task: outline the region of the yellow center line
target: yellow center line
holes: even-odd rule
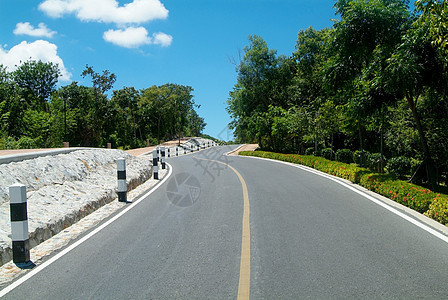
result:
[[[240,263],[239,284],[238,289],[238,293],[237,300],[249,299],[250,295],[250,279],[251,259],[250,236],[250,205],[247,186],[244,179],[240,173],[234,168],[228,164],[219,161],[213,160],[209,160],[215,162],[228,166],[236,174],[238,178],[241,183],[243,192],[243,209],[242,232],[241,257]],[[209,159],[201,159],[203,160],[207,160]]]

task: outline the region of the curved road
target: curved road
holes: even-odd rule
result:
[[[32,271],[37,273],[7,294],[4,299],[225,299],[246,298],[261,299],[330,298],[420,298],[443,299],[448,296],[448,243],[332,180],[308,171],[276,162],[259,159],[222,155],[235,147],[214,147],[188,156],[167,159],[173,172],[166,182],[127,213],[83,243],[47,267],[38,266]]]

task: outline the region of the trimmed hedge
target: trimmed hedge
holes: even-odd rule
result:
[[[329,160],[319,157],[305,155],[285,154],[261,151],[242,151],[238,155],[260,157],[279,160],[307,166],[335,176],[349,180],[383,196],[384,196],[415,210],[443,224],[448,225],[448,195],[437,194],[425,188],[400,180],[396,180],[394,175],[373,173],[368,169]]]

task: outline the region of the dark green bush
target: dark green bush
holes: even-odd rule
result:
[[[333,160],[335,156],[335,155],[334,151],[330,148],[326,148],[321,151],[321,156],[326,159],[331,160]]]
[[[381,159],[381,154],[379,153],[369,153],[367,156],[367,167],[372,171],[380,173],[381,171],[381,167],[380,163]],[[384,167],[386,163],[386,159],[383,155],[383,164],[382,166]]]
[[[347,149],[340,149],[336,151],[335,158],[336,161],[344,163],[349,164],[353,162],[353,153],[351,150]]]
[[[369,154],[370,153],[364,150],[356,150],[353,154],[353,160],[358,166],[367,168],[368,166],[368,162],[367,164]]]
[[[402,156],[398,157],[395,157],[390,159],[387,163],[387,169],[390,174],[394,174],[396,176],[400,178],[404,178],[407,176],[411,175],[411,160],[407,157]]]

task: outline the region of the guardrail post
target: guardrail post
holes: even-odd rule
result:
[[[15,263],[26,263],[30,262],[30,249],[28,229],[27,202],[26,186],[22,184],[15,184],[9,187],[10,201],[10,207],[11,227],[12,239],[13,261]]]
[[[165,169],[165,147],[163,146],[162,145],[160,150],[161,154],[161,161],[162,169]]]
[[[121,158],[117,159],[117,167],[118,187],[118,201],[121,202],[126,202],[127,200],[127,193],[126,172],[126,162],[124,158]]]
[[[156,149],[154,149],[153,152],[153,178],[157,180],[159,179],[158,176],[158,153]]]

